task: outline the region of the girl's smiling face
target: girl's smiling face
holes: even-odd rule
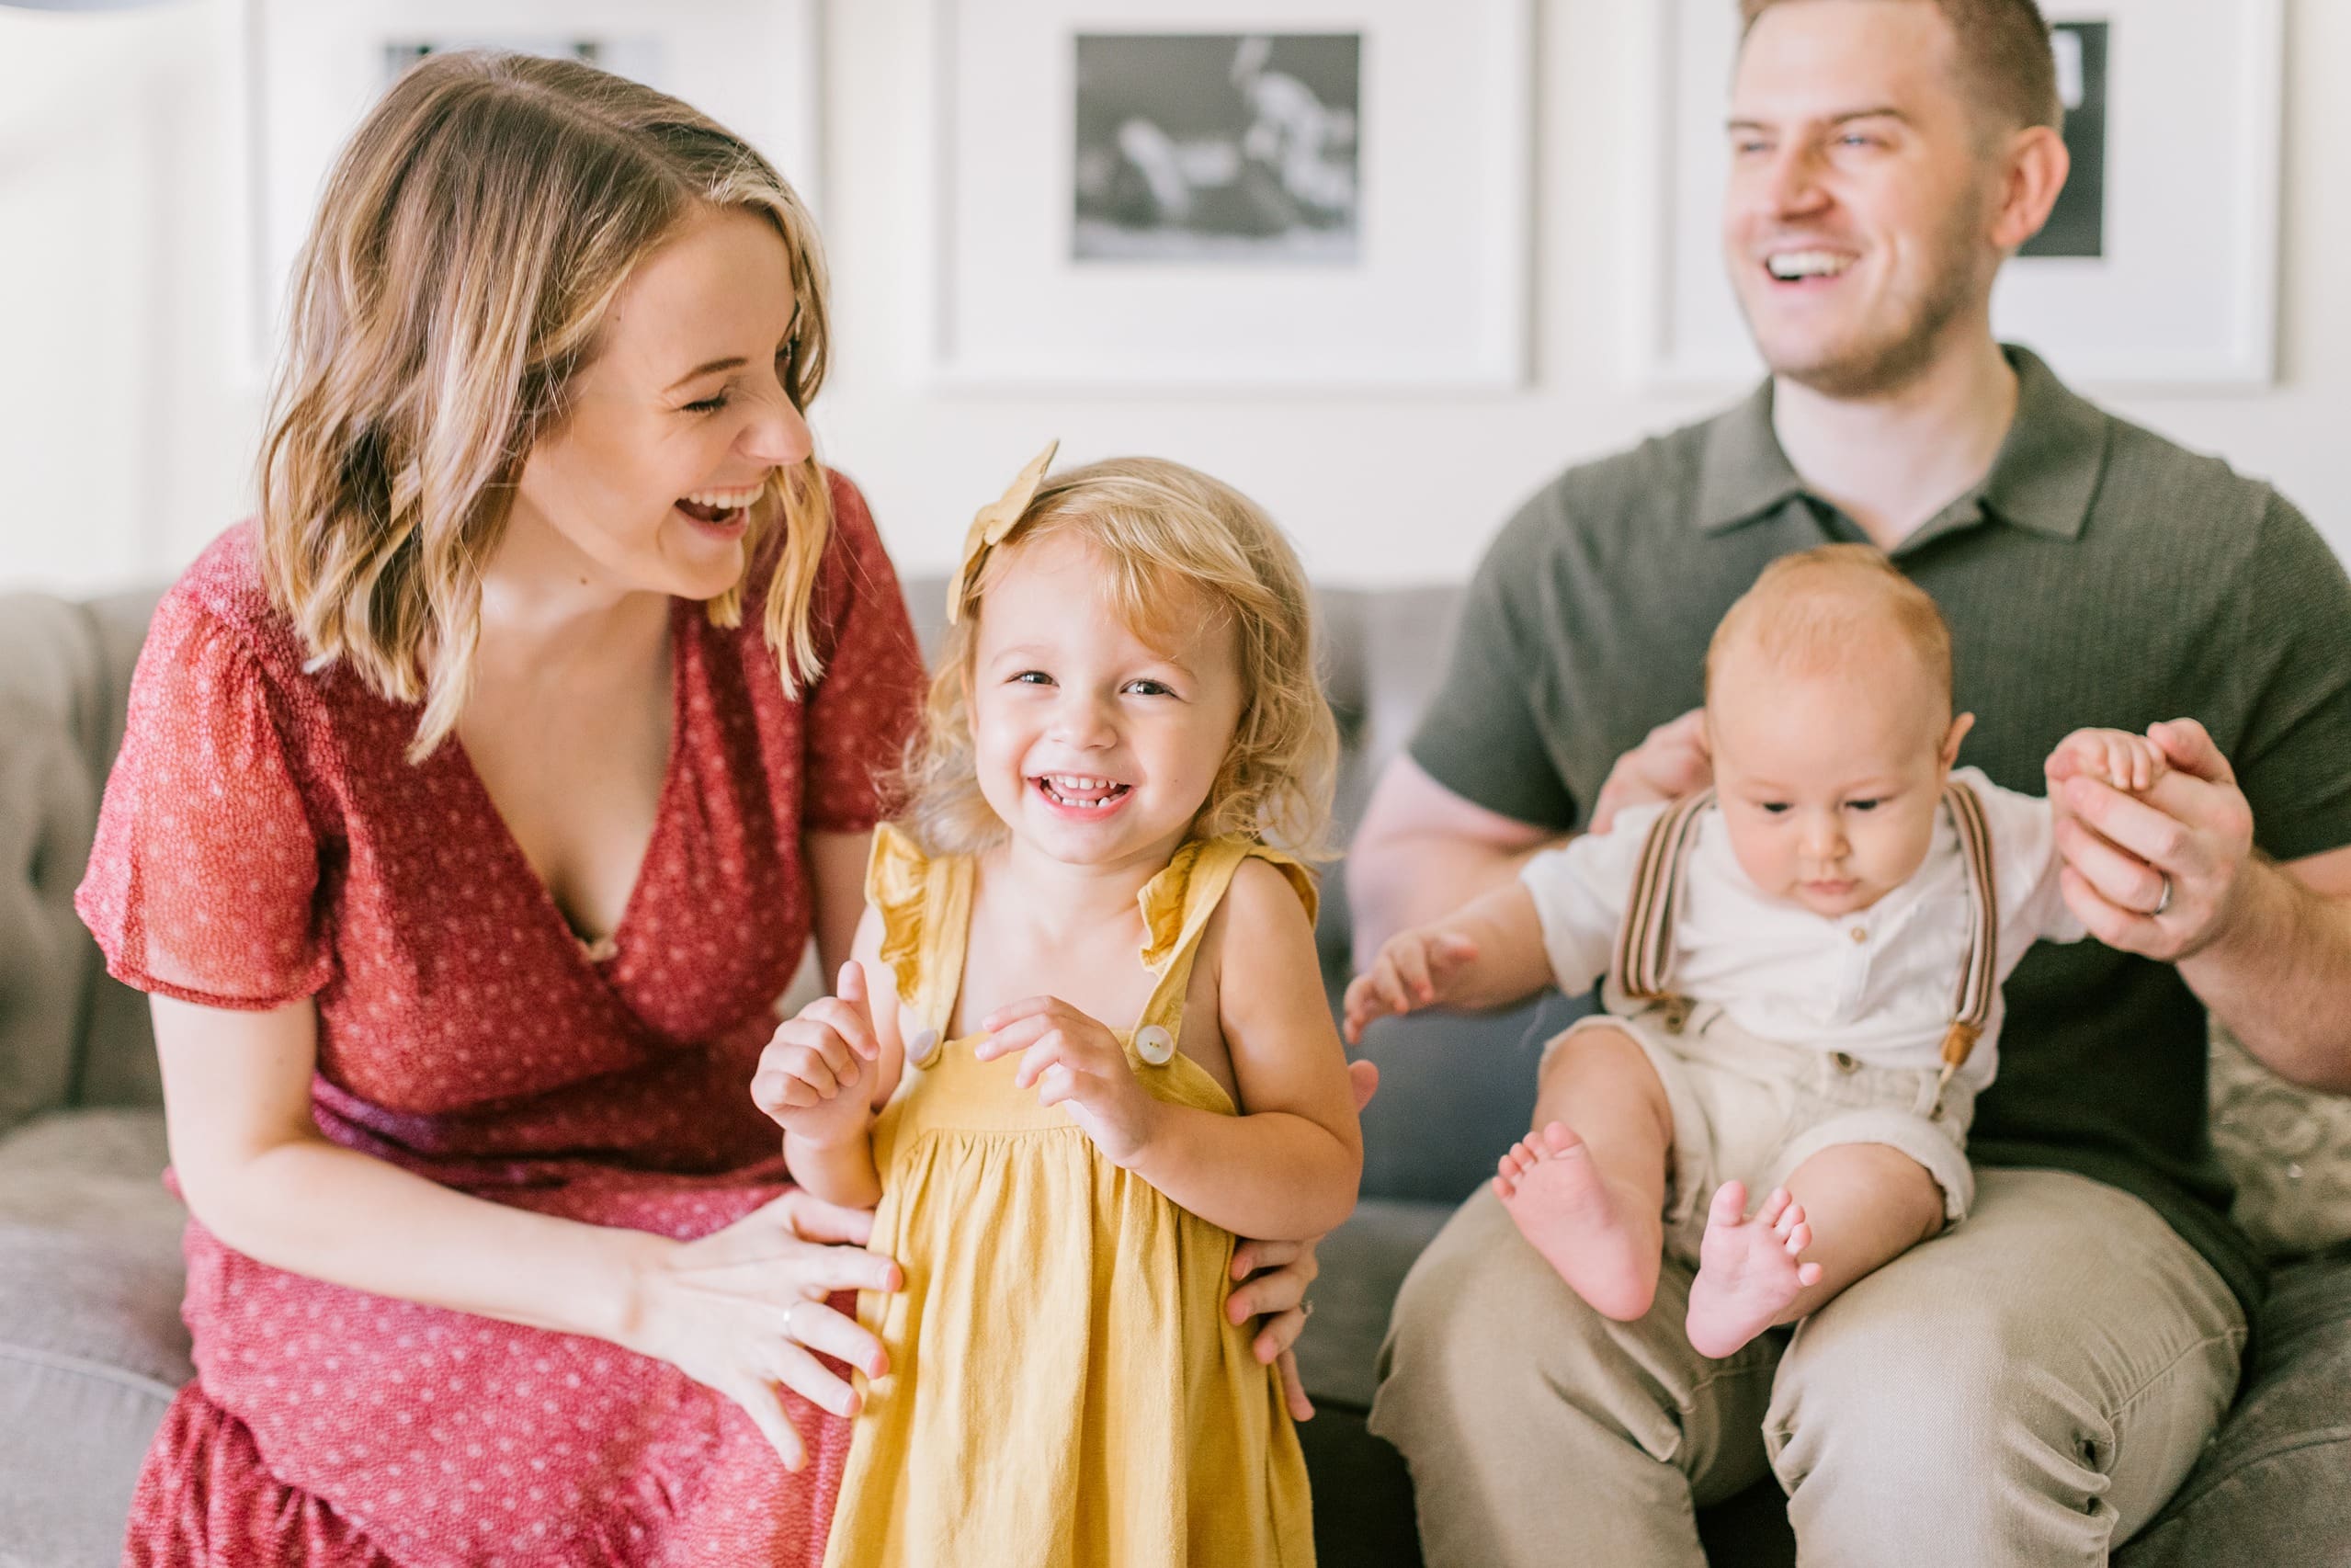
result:
[[[1096,549],[1075,533],[1054,532],[1010,548],[981,601],[972,663],[971,711],[980,790],[1016,843],[1068,864],[1100,868],[1164,863],[1189,833],[1229,753],[1244,704],[1233,625],[1204,602],[1171,604],[1164,625],[1147,637],[1122,620],[1107,589],[1107,574]]]

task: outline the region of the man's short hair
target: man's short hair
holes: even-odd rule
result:
[[[2061,126],[2062,110],[2048,24],[2035,0],[1908,0],[1912,3],[1931,4],[1944,15],[1957,41],[1957,68],[1963,90],[1978,107],[1996,116],[2002,130]],[[1765,13],[1783,6],[1807,0],[1739,0],[1744,38]]]

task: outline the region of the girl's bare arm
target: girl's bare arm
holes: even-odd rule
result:
[[[1252,859],[1240,867],[1210,937],[1217,944],[1219,1015],[1244,1114],[1234,1118],[1169,1105],[1156,1134],[1131,1167],[1184,1208],[1239,1235],[1271,1241],[1316,1238],[1344,1221],[1354,1208],[1361,1174],[1361,1137],[1344,1053],[1322,989],[1312,926],[1289,880],[1270,865]]]

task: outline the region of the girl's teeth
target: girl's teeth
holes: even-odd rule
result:
[[[1126,790],[1125,786],[1106,778],[1072,776],[1039,776],[1039,783],[1058,803],[1085,809],[1099,809],[1122,797]]]

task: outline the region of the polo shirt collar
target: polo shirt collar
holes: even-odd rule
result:
[[[2018,401],[2014,421],[1984,480],[1914,533],[1913,540],[1984,515],[2054,538],[2078,538],[2106,465],[2110,421],[2101,410],[2063,385],[2039,357],[2024,347],[2005,346],[2004,349],[2018,376]],[[1709,424],[1701,454],[1694,519],[1703,532],[1719,533],[1769,514],[1791,497],[1809,494],[1781,449],[1772,424],[1773,385],[1767,378],[1752,394]]]
[[[1805,493],[1803,483],[1786,457],[1772,425],[1773,381],[1767,377],[1748,397],[1713,420],[1707,429],[1701,452],[1695,519],[1703,532],[1719,533],[1773,512],[1785,501]]]

